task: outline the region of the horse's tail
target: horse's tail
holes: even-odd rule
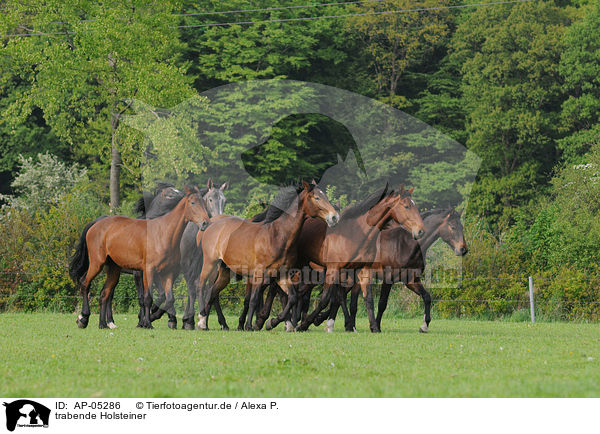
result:
[[[80,282],[82,277],[85,276],[89,266],[89,258],[86,239],[87,232],[96,222],[108,216],[101,216],[85,226],[78,242],[74,253],[71,258],[69,268],[69,275],[77,286]]]

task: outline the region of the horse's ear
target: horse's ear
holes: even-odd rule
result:
[[[229,185],[229,183],[227,180],[225,183],[221,185],[220,190],[223,191],[227,189]]]
[[[302,186],[304,190],[308,190],[310,189],[310,185],[304,180],[302,180]]]
[[[212,178],[209,178],[207,184],[208,189],[212,189],[213,187],[213,183]]]
[[[185,193],[186,195],[190,195],[192,192],[189,186],[187,185],[184,186]]]
[[[194,186],[194,189],[196,193],[200,193],[200,188],[199,190],[198,186]]]
[[[405,190],[404,184],[403,183],[400,187],[399,194],[401,196],[404,194]]]
[[[311,182],[312,185],[316,186],[317,184],[314,178],[313,178]]]
[[[414,187],[412,187],[406,191],[407,195],[412,195],[413,191],[414,191]]]

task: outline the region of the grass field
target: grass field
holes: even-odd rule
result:
[[[115,320],[120,327],[113,331],[97,329],[97,315],[92,315],[89,328],[83,331],[76,327],[74,314],[0,314],[0,366],[2,373],[0,396],[48,397],[52,396],[85,397],[225,397],[229,396],[272,397],[600,397],[600,324],[486,322],[462,320],[434,320],[429,335],[416,332],[421,320],[384,318],[384,333],[376,335],[369,333],[365,318],[358,322],[359,333],[347,334],[338,321],[336,333],[326,334],[321,327],[305,333],[284,333],[282,327],[272,332],[172,331],[162,321],[154,331],[136,329],[137,317],[133,315],[118,315]],[[228,323],[237,324],[232,316]],[[217,326],[215,317],[210,324]]]

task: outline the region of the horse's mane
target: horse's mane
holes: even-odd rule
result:
[[[394,189],[388,189],[387,183],[386,186],[377,190],[361,202],[350,207],[345,210],[341,215],[341,219],[349,219],[356,218],[362,215],[370,210],[374,206],[382,200],[387,197],[394,193]]]
[[[135,208],[135,212],[139,218],[146,218],[147,211],[154,199],[166,188],[175,188],[174,184],[166,182],[158,182],[155,187],[152,193],[145,191],[143,192],[141,197],[136,201]],[[177,199],[168,201],[162,204],[163,208],[163,214],[172,210],[185,195],[183,193]],[[201,193],[202,195],[206,192]],[[207,190],[206,188],[202,190]]]
[[[150,204],[154,197],[155,196],[151,193],[147,192],[143,192],[142,194],[136,202],[134,210],[135,214],[140,218],[145,218],[146,212],[146,203]]]
[[[153,192],[153,196],[155,197],[163,190],[167,188],[175,188],[175,185],[171,183],[167,182],[157,182],[157,183]]]
[[[252,221],[262,221],[265,224],[275,221],[277,219],[288,209],[304,188],[301,182],[296,182],[291,185],[285,186],[281,188],[267,209],[253,218]],[[309,184],[309,192],[314,188],[314,184]],[[264,218],[261,220],[260,219],[264,213]]]
[[[425,211],[421,212],[421,218],[424,219],[430,216],[435,215],[443,214],[448,215],[451,211],[455,211],[453,212],[456,213],[455,209],[451,206],[449,206],[445,208],[439,208]]]

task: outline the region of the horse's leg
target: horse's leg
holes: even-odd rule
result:
[[[363,274],[359,281],[361,289],[363,294],[365,305],[367,312],[369,320],[370,328],[371,332],[375,333],[379,333],[380,331],[375,319],[374,309],[374,305],[372,289],[372,277],[370,273],[368,274]]]
[[[107,311],[106,316],[107,324],[108,328],[112,329],[116,329],[118,327],[117,326],[114,321],[113,314],[112,303],[114,296],[115,292],[114,290],[110,292],[109,298],[107,304]]]
[[[338,304],[340,304],[344,315],[345,323],[345,330],[350,332],[354,332],[357,330],[353,326],[349,327],[352,322],[352,318],[349,312],[347,304],[347,289],[341,285],[338,292],[339,299]],[[328,322],[331,321],[335,322],[337,312],[331,312]],[[332,330],[333,332],[333,322],[332,324]]]
[[[336,269],[328,269],[327,274],[320,299],[318,304],[314,311],[305,318],[296,328],[297,331],[304,331],[308,330],[308,328],[319,314],[327,305],[329,302],[331,297],[332,287],[336,287],[333,283],[338,273]]]
[[[356,331],[356,323],[357,305],[360,286],[356,283],[351,290],[350,314],[349,321],[345,325],[346,331]]]
[[[160,308],[150,315],[150,320],[154,321],[162,317],[168,311],[169,319],[168,327],[172,329],[176,329],[176,319],[174,307],[174,295],[172,290],[175,274],[172,272],[168,272],[167,274],[156,280],[156,285],[159,289],[159,291],[163,291],[165,303],[164,308]]]
[[[197,325],[199,329],[208,330],[208,316],[210,312],[210,308],[215,297],[218,297],[219,292],[229,283],[230,277],[229,270],[221,269],[216,261],[214,264],[204,264],[197,286],[198,290],[197,295],[199,306],[198,323]]]
[[[253,329],[252,322],[255,310],[258,304],[258,299],[260,295],[260,290],[263,285],[263,279],[255,275],[253,276],[249,276],[248,279],[253,279],[249,282],[251,282],[251,293],[248,312],[245,325],[245,331],[252,331]]]
[[[418,295],[420,295],[423,300],[425,313],[424,316],[424,322],[419,331],[423,333],[427,333],[428,329],[431,319],[430,313],[431,305],[431,297],[427,290],[423,286],[418,277],[416,277],[414,281],[406,284],[406,286]]]
[[[305,288],[301,306],[298,321],[303,320],[307,317],[310,306],[312,291],[315,285],[307,285]]]
[[[196,293],[196,289],[193,282],[188,281],[186,277],[186,284],[188,292],[188,298],[187,296],[185,311],[182,320],[182,329],[189,330],[194,330],[195,326],[195,313]]]
[[[161,318],[167,310],[168,306],[167,297],[165,287],[163,282],[164,278],[155,279],[155,286],[157,290],[158,297],[153,297],[153,303],[150,310],[150,321],[153,322]],[[165,303],[164,308],[160,307]]]
[[[216,313],[218,317],[218,321],[221,326],[221,330],[228,331],[229,329],[226,320],[223,314],[219,299],[217,295],[213,304]]]
[[[99,327],[100,329],[104,329],[109,327],[107,323],[107,311],[108,303],[111,298],[112,293],[119,280],[120,274],[121,269],[115,263],[110,263],[107,268],[107,277],[104,285],[100,295],[100,304]]]
[[[138,302],[140,307],[138,315],[138,327],[142,327],[143,318],[144,314],[144,292],[143,273],[142,271],[134,270],[133,273],[134,280],[137,290]]]
[[[166,302],[167,298],[165,290],[159,279],[155,284],[157,289],[156,294],[157,292],[157,298],[153,299],[153,303],[150,310],[151,316],[155,316],[155,319],[151,320],[159,319],[165,313],[167,309],[161,309],[161,305]]]
[[[267,297],[263,304],[262,308],[259,309],[257,313],[257,317],[255,325],[255,330],[261,330],[270,313],[272,308],[272,304],[278,291],[278,287],[277,287],[275,282],[271,282],[269,285],[269,290],[267,294]],[[261,287],[261,293],[264,293],[265,287],[264,284],[262,289]],[[259,297],[262,298],[262,295]]]
[[[377,325],[381,331],[381,320],[384,313],[386,309],[390,292],[392,285],[391,283],[384,282],[381,286],[379,302],[378,303],[378,309],[376,319]]]
[[[142,319],[138,325],[138,327],[152,329],[153,327],[150,320],[150,310],[152,303],[152,298],[151,289],[154,277],[154,271],[151,267],[146,267],[143,274],[144,289],[143,306],[144,310]]]
[[[278,281],[279,286],[287,296],[287,302],[284,308],[280,314],[276,317],[271,319],[266,325],[266,329],[270,330],[277,326],[281,322],[287,318],[291,308],[296,304],[297,298],[297,294],[296,289],[294,285],[289,278],[285,278]]]
[[[80,285],[80,290],[82,298],[82,310],[76,321],[79,328],[86,328],[88,324],[90,315],[89,300],[89,287],[94,278],[100,273],[105,259],[95,258],[90,257],[88,269]]]
[[[242,313],[239,318],[238,328],[239,332],[244,330],[244,324],[246,320],[246,316],[248,312],[250,300],[251,292],[251,285],[249,281],[247,281],[246,286],[243,309]]]

